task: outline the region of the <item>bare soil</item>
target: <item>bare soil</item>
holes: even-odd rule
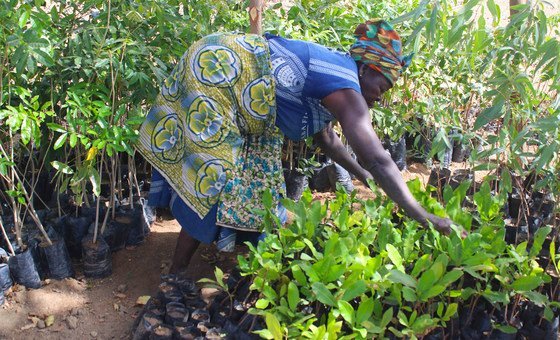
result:
[[[14,286],[4,306],[0,307],[0,339],[78,339],[125,339],[129,337],[132,324],[141,307],[136,302],[139,297],[154,294],[160,282],[160,275],[167,272],[180,227],[174,219],[158,220],[152,227],[152,231],[143,244],[132,249],[124,249],[113,254],[113,274],[105,279],[86,279],[79,272],[76,279],[57,280],[46,281],[42,288],[34,290],[28,290],[21,286]],[[214,269],[217,265],[226,272],[235,266],[237,254],[243,254],[247,247],[239,246],[235,253],[218,253],[214,245],[202,245],[196,253],[186,275],[196,280],[203,278],[214,278]],[[423,183],[427,182],[431,170],[420,164],[411,164],[402,174],[405,180],[420,178]],[[368,197],[372,193],[359,182],[354,181],[359,197]],[[314,197],[322,201],[334,197],[334,193],[315,193]],[[464,164],[453,163],[453,168],[465,168]],[[52,320],[53,324],[46,327],[45,323]],[[78,263],[75,268],[80,268]]]
[[[167,272],[180,227],[175,220],[158,220],[152,227],[152,231],[143,244],[132,249],[124,249],[113,254],[113,275],[104,279],[87,279],[78,274],[76,279],[56,280],[46,281],[42,288],[34,290],[28,290],[21,286],[14,286],[4,306],[0,308],[0,339],[80,339],[125,339],[129,337],[131,326],[141,306],[136,304],[138,297],[154,294],[160,282],[160,275]],[[204,245],[196,252],[187,274],[195,280],[205,277],[213,278],[214,267],[218,266],[226,270],[234,267],[236,254],[217,253],[213,245]],[[43,328],[46,320],[54,315],[54,323],[48,327]]]

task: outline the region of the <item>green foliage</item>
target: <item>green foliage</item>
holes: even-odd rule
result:
[[[473,198],[478,208],[474,214],[465,211],[461,212],[468,223],[477,220],[480,226],[463,239],[458,228],[447,238],[431,228],[425,230],[415,221],[402,217],[396,223],[392,203],[385,198],[361,200],[342,191],[337,192],[337,198],[325,206],[314,200],[308,191],[299,202],[283,201],[293,216],[293,221],[255,246],[249,245],[250,255],[238,258],[242,274],[253,278],[252,290],[259,292],[259,299],[251,312],[265,318],[268,329],[259,333],[266,338],[296,338],[319,334],[333,338],[348,336],[360,338],[385,337],[388,331],[399,337],[418,338],[437,328],[444,328],[449,321],[456,316],[459,306],[473,304],[480,298],[484,298],[499,310],[503,310],[514,300],[525,297],[546,308],[552,303],[537,290],[551,279],[535,261],[551,228],[540,228],[530,248],[527,243],[515,246],[504,243],[504,223],[495,207],[501,204],[500,199],[484,192]],[[408,184],[417,199],[433,204],[432,212],[444,211],[431,200],[430,192],[421,190],[414,182]],[[465,199],[466,186],[447,194],[450,201]]]
[[[417,53],[410,70],[403,79],[404,89],[395,95],[399,98],[392,107],[400,116],[409,116],[414,127],[418,122],[449,131],[454,128],[464,131],[474,130],[483,137],[470,134],[468,142],[478,146],[478,151],[472,154],[471,159],[478,168],[494,169],[498,164],[504,165],[521,175],[533,170],[541,174],[557,167],[558,129],[557,119],[560,108],[557,93],[560,83],[560,43],[557,38],[559,17],[546,17],[544,10],[545,2],[538,1],[519,7],[517,13],[510,18],[509,22],[502,20],[500,9],[493,0],[471,0],[456,7],[454,1],[423,1],[417,8],[392,21],[404,27],[401,31],[406,40],[406,47]],[[527,150],[530,145],[539,145],[536,151]],[[448,143],[445,138],[441,138],[439,144]],[[422,125],[414,128],[420,133]],[[488,124],[492,124],[494,128],[488,130]]]

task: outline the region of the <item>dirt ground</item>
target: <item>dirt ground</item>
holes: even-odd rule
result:
[[[158,219],[144,243],[136,248],[122,250],[113,254],[113,273],[109,278],[99,280],[87,279],[78,273],[77,278],[59,281],[53,280],[46,282],[42,288],[35,290],[28,290],[20,286],[14,286],[5,305],[0,308],[0,339],[78,339],[121,339],[129,337],[131,325],[141,307],[135,303],[139,297],[154,294],[160,281],[160,275],[167,271],[180,227],[176,221]],[[213,245],[202,245],[195,255],[187,273],[192,279],[213,278],[215,265],[226,271],[235,266],[237,254],[243,253],[245,247],[239,247],[234,254],[218,253]],[[425,183],[428,179],[430,172],[423,164],[412,164],[402,174],[406,181],[418,177]],[[370,193],[366,187],[354,181],[360,196],[367,197]],[[332,193],[314,193],[315,199],[327,200],[335,194]],[[454,164],[454,168],[461,168],[465,165]]]
[[[124,249],[113,254],[113,273],[109,278],[99,280],[87,279],[78,274],[76,279],[56,280],[47,281],[42,288],[35,290],[27,290],[20,286],[13,287],[5,305],[0,308],[0,339],[74,339],[78,338],[121,339],[129,337],[131,325],[140,308],[136,303],[138,297],[154,294],[160,281],[160,275],[167,271],[180,227],[175,220],[163,220],[155,223],[152,227],[152,231],[142,245],[132,249]],[[233,267],[236,255],[226,255],[220,254],[217,258],[214,246],[202,246],[195,255],[188,273],[193,279],[212,277],[215,265],[225,269]],[[55,321],[48,327],[44,326],[52,315]]]

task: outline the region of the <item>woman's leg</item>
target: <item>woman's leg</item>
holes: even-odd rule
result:
[[[192,257],[200,244],[200,241],[192,237],[182,228],[181,229],[177,242],[176,246],[175,251],[169,273],[176,274],[186,271]]]

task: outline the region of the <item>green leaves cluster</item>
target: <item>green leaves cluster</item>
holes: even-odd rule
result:
[[[339,190],[336,200],[324,204],[313,200],[310,193],[306,192],[298,204],[287,200],[282,202],[293,215],[293,222],[269,235],[256,246],[251,246],[248,258],[239,257],[239,264],[243,275],[249,275],[254,279],[251,288],[261,294],[251,312],[264,317],[268,329],[258,332],[261,336],[272,339],[291,338],[382,338],[390,335],[413,338],[420,337],[437,328],[445,329],[448,322],[457,315],[459,306],[467,306],[482,297],[495,306],[497,311],[504,311],[514,300],[528,299],[543,307],[550,313],[553,305],[538,289],[551,279],[535,261],[550,228],[541,228],[530,247],[526,242],[516,246],[506,244],[504,240],[504,221],[492,207],[499,204],[499,198],[490,196],[488,184],[474,199],[479,211],[471,215],[452,202],[465,200],[466,185],[453,192],[448,190],[446,195],[449,202],[446,213],[466,222],[463,227],[470,229],[473,220],[479,227],[462,240],[459,228],[449,236],[443,236],[432,229],[425,230],[416,222],[394,213],[392,203],[380,195],[375,199],[361,200]],[[420,190],[419,180],[408,183],[416,198],[435,208],[434,212],[445,213],[428,191]]]
[[[471,159],[478,168],[491,169],[504,165],[521,175],[533,170],[545,175],[558,167],[558,137],[557,122],[560,109],[558,94],[560,83],[560,44],[557,27],[560,19],[559,14],[546,16],[545,11],[550,9],[545,1],[536,1],[516,7],[517,13],[507,18],[493,0],[472,0],[459,3],[455,1],[425,0],[414,9],[393,20],[401,29],[406,42],[406,49],[416,52],[416,56],[403,81],[404,89],[397,94],[392,108],[408,119],[418,134],[427,125],[450,132],[451,128],[462,132],[466,136],[460,142],[470,144],[474,150]],[[549,176],[544,185],[554,186],[554,181]],[[440,142],[449,143],[446,139]],[[535,149],[527,150],[534,145]]]
[[[70,187],[77,195],[84,192],[86,182],[91,182],[95,194],[99,194],[101,179],[111,172],[101,170],[108,162],[106,158],[115,158],[122,153],[133,154],[132,145],[137,137],[136,129],[159,90],[159,84],[169,73],[191,42],[216,30],[241,30],[248,25],[248,17],[242,4],[223,1],[207,3],[180,1],[155,1],[145,2],[86,0],[63,2],[8,0],[0,5],[0,44],[3,48],[0,54],[0,121],[7,122],[0,129],[0,143],[8,143],[10,134],[16,139],[14,155],[18,158],[19,139],[25,147],[32,139],[34,143],[30,148],[40,148],[34,160],[40,167],[48,170],[51,166],[58,171],[59,190],[63,191]],[[9,159],[5,162],[20,163],[19,159]]]

